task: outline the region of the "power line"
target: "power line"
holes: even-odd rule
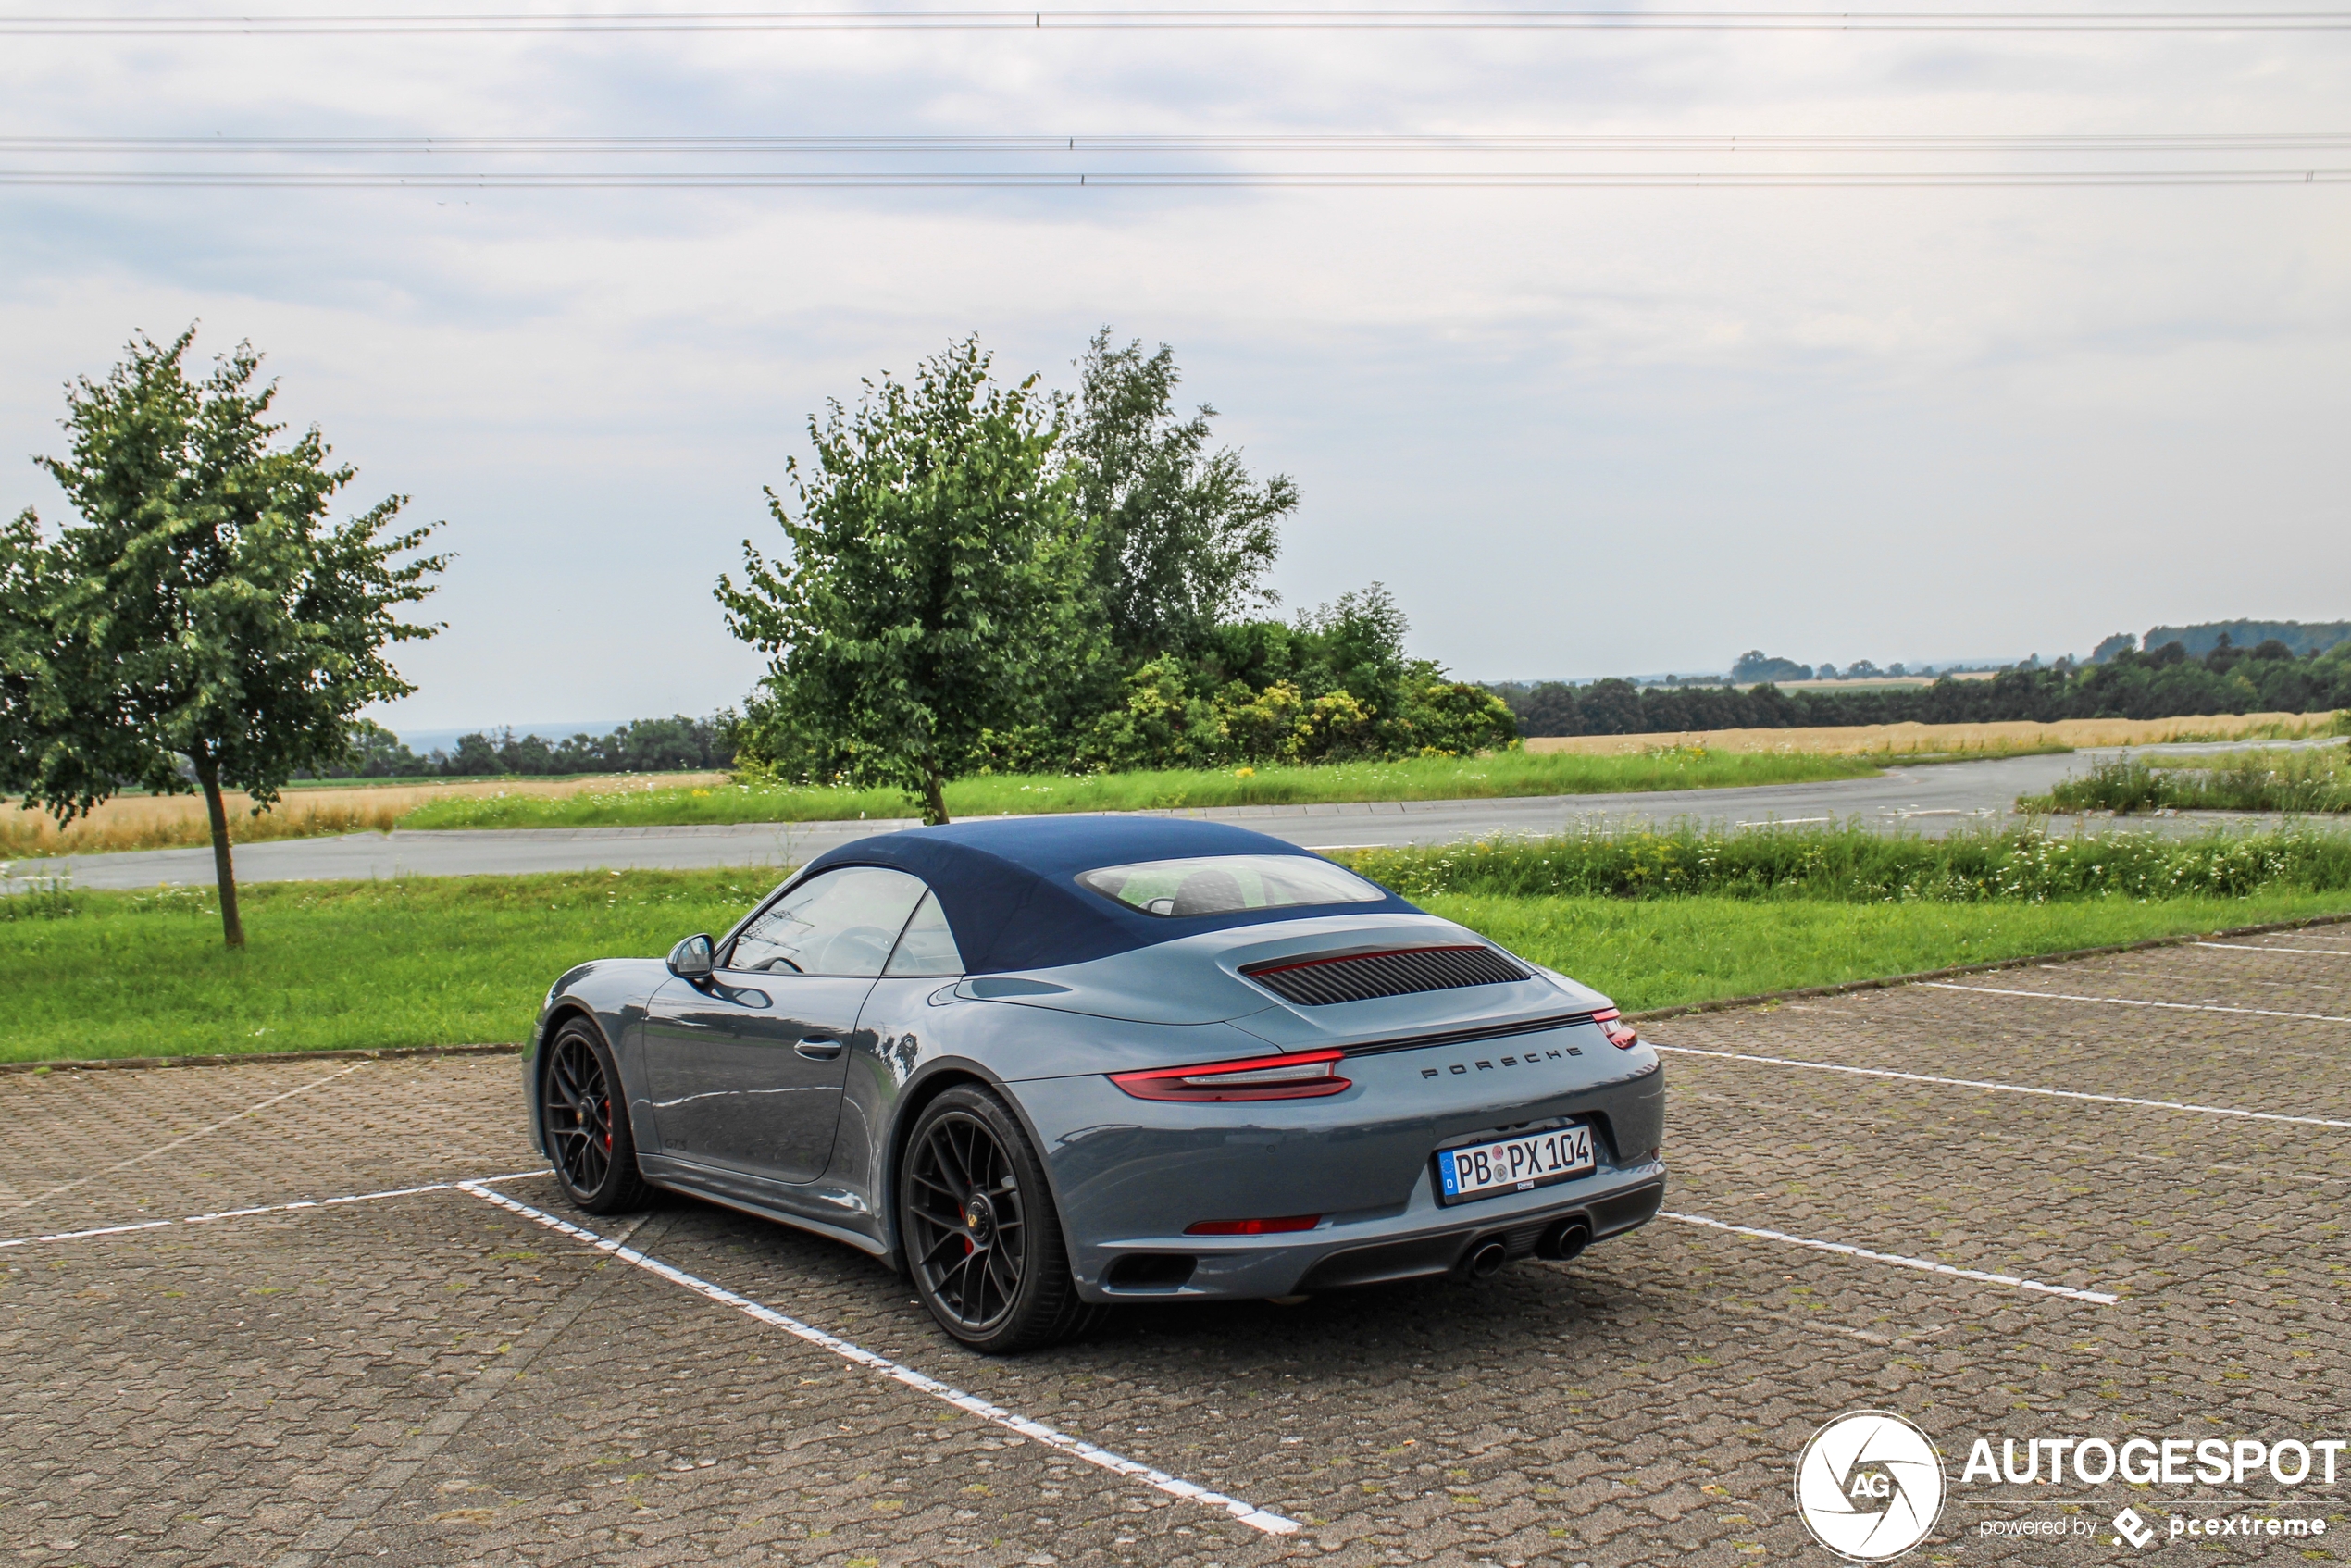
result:
[[[0,169],[0,186],[59,188],[653,190],[858,189],[1392,189],[1817,188],[2266,186],[2351,183],[2351,168],[2266,168],[1711,171],[1623,170],[1284,171],[1105,169],[1076,172],[949,169],[896,172],[784,170],[458,171],[350,171]]]
[[[1510,134],[1402,135],[1270,132],[1228,134],[1006,135],[471,136],[296,137],[292,136],[0,136],[0,154],[379,156],[635,155],[806,156],[978,153],[1001,155],[1213,153],[1238,155],[1262,152],[1452,156],[1466,154],[1946,154],[2044,155],[2322,151],[2351,148],[2351,132],[1797,135]]]
[[[1470,10],[1396,9],[1283,10],[997,10],[613,12],[230,16],[200,14],[0,17],[0,36],[181,36],[449,35],[746,32],[1041,31],[1478,31],[2108,33],[2332,31],[2351,30],[2351,11],[2056,11],[2043,12],[1895,11],[1669,11],[1534,8]]]

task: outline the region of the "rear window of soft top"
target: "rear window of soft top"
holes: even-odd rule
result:
[[[1208,915],[1276,908],[1381,902],[1388,896],[1382,889],[1328,861],[1303,855],[1260,854],[1211,856],[1156,861],[1100,868],[1081,874],[1076,880],[1091,890],[1144,914],[1168,917]]]

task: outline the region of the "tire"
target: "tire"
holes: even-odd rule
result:
[[[613,1214],[645,1209],[653,1191],[640,1173],[624,1097],[616,1105],[615,1089],[621,1082],[612,1056],[597,1029],[576,1016],[557,1029],[540,1076],[542,1136],[558,1184],[571,1202],[592,1214]]]
[[[1076,1292],[1057,1212],[1040,1161],[1017,1118],[998,1096],[968,1083],[949,1089],[924,1107],[904,1147],[896,1180],[899,1233],[909,1273],[925,1305],[948,1334],[982,1354],[1013,1354],[1043,1348],[1080,1333],[1096,1314]]]

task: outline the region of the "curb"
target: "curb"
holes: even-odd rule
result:
[[[489,1044],[388,1048],[358,1048],[292,1052],[262,1052],[170,1057],[131,1057],[108,1059],[72,1059],[0,1063],[0,1075],[61,1071],[155,1070],[223,1066],[285,1062],[379,1060],[424,1057],[516,1054],[524,1049],[521,1044]]]
[[[2351,923],[2351,914],[2306,917],[2295,920],[2233,927],[2127,943],[2030,955],[1819,987],[1803,988],[1703,1002],[1624,1014],[1628,1019],[1643,1022],[1755,1007],[1785,1001],[1856,994],[1948,977],[2001,971],[2056,962],[2071,962],[2102,956],[2187,945],[2212,939],[2268,934]]]

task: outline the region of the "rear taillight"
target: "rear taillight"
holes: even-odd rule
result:
[[[1350,1081],[1337,1075],[1337,1065],[1345,1052],[1331,1049],[1205,1064],[1113,1074],[1110,1079],[1129,1095],[1157,1101],[1232,1101],[1317,1097],[1337,1093],[1351,1087]]]
[[[1316,1214],[1274,1218],[1199,1222],[1188,1226],[1185,1234],[1190,1236],[1250,1236],[1300,1232],[1313,1229],[1322,1216]]]
[[[1594,1013],[1591,1020],[1601,1028],[1611,1043],[1621,1050],[1630,1050],[1638,1043],[1637,1032],[1632,1025],[1622,1021],[1619,1009],[1610,1008]]]

